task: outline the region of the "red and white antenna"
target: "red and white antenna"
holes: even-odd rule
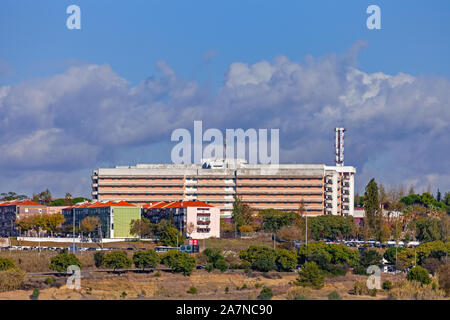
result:
[[[336,159],[335,157],[336,166],[344,166],[344,132],[347,130],[344,128],[335,128],[335,151]]]

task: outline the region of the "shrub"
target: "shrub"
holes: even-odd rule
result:
[[[446,263],[448,264],[443,265],[439,268],[437,272],[439,287],[445,291],[447,296],[449,296],[450,294],[450,264]]]
[[[312,289],[307,287],[298,287],[290,289],[287,293],[287,299],[290,300],[307,300],[312,293]]]
[[[431,281],[427,270],[426,269],[419,266],[413,268],[408,272],[407,276],[407,280],[412,281],[417,281],[421,283],[422,284],[429,284]]]
[[[160,277],[161,275],[160,271],[157,271],[154,275],[154,277]]]
[[[446,293],[442,290],[433,290],[432,285],[424,285],[417,281],[411,281],[401,280],[393,283],[393,288],[389,292],[389,299],[399,299],[403,300],[407,299],[424,300],[434,300],[443,299]]]
[[[105,255],[104,259],[104,263],[108,268],[112,268],[113,270],[127,268],[131,267],[132,262],[125,252],[121,251],[115,251],[109,253]]]
[[[15,290],[20,288],[25,278],[25,272],[17,268],[13,268],[15,269],[11,269],[4,271],[0,271],[0,292],[3,292]]]
[[[197,294],[198,290],[196,289],[198,288],[192,287],[191,286],[187,292],[189,294]]]
[[[442,264],[444,264],[439,260],[441,259],[429,257],[423,261],[421,266],[426,269],[429,273],[434,275]]]
[[[369,294],[369,290],[367,287],[366,283],[361,281],[355,281],[355,283],[353,285],[352,293],[355,295],[365,295]]]
[[[373,297],[376,297],[377,293],[377,289],[373,288],[374,289],[369,289],[369,295]]]
[[[158,262],[159,262],[159,255],[153,250],[149,250],[145,251],[137,251],[133,256],[133,262],[136,268],[139,268],[143,270],[146,268],[154,268],[156,267]]]
[[[30,295],[30,299],[33,300],[38,300],[40,294],[40,290],[38,288],[34,288],[32,294]]]
[[[168,266],[175,272],[183,273],[185,276],[190,275],[195,267],[195,259],[185,252],[181,252],[173,250],[168,252],[162,257],[161,261],[163,264]]]
[[[218,269],[222,272],[226,271],[228,269],[227,262],[226,264],[225,259],[221,259],[219,260],[215,263],[215,267]]]
[[[275,260],[277,268],[280,271],[290,271],[290,270],[295,268],[297,263],[297,256],[296,252],[290,250],[284,249],[280,249],[276,250],[276,260]]]
[[[62,252],[55,256],[50,259],[50,269],[55,271],[62,272],[67,272],[67,268],[72,265],[76,265],[81,268],[82,265],[78,258],[73,254],[71,254],[66,251],[62,251]]]
[[[55,280],[52,278],[46,278],[44,281],[45,284],[50,284],[54,283]]]
[[[309,286],[318,289],[322,288],[324,284],[325,279],[325,275],[323,271],[319,269],[318,265],[314,262],[306,262],[298,273],[297,284],[304,286]]]
[[[126,298],[127,294],[128,296],[127,292],[123,291],[121,294],[121,298]]]
[[[272,290],[268,287],[264,287],[261,291],[258,297],[259,300],[270,300],[273,296]]]
[[[17,268],[13,260],[12,259],[4,258],[0,257],[0,271],[8,270]]]
[[[267,256],[262,256],[257,258],[256,259],[252,266],[255,269],[259,271],[266,272],[276,269],[276,265],[274,260],[271,257]]]
[[[228,294],[229,292],[229,287],[227,287],[229,286],[225,287],[225,293]]]
[[[338,292],[336,291],[334,291],[329,294],[328,295],[328,300],[342,300],[342,298]]]
[[[384,281],[382,285],[382,289],[385,290],[386,290],[388,291],[392,289],[392,283],[389,281]]]
[[[259,288],[263,286],[261,285],[263,284],[257,283],[255,284],[255,288]]]
[[[104,261],[104,252],[102,251],[98,251],[94,253],[93,258],[94,256],[94,261],[96,268],[99,268],[103,265]]]

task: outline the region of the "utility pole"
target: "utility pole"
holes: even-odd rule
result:
[[[416,246],[415,248],[415,268],[416,266]]]
[[[307,248],[308,235],[306,234],[308,233],[307,218],[308,210],[306,206],[305,208],[306,212],[305,217],[305,243]]]
[[[273,233],[273,247],[275,251],[275,233]]]

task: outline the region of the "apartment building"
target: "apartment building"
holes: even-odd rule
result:
[[[19,235],[19,231],[16,225],[16,220],[23,217],[27,215],[38,214],[45,214],[47,207],[39,203],[34,202],[30,200],[14,200],[8,201],[0,202],[0,237],[13,237]]]
[[[117,166],[113,168],[103,168],[93,171],[92,180],[92,198],[101,201],[112,201],[123,200],[138,205],[143,205],[147,203],[182,201],[201,201],[219,208],[223,217],[231,217],[232,209],[235,195],[240,197],[253,208],[258,210],[270,208],[286,211],[297,210],[302,202],[310,216],[329,214],[346,216],[353,215],[354,178],[356,168],[349,166],[328,166],[321,164],[280,164],[275,169],[272,165],[249,164],[243,159],[206,159],[200,164],[138,164],[134,166]]]
[[[172,220],[177,228],[182,233],[194,239],[204,239],[212,237],[220,238],[220,210],[212,205],[199,201],[177,201],[175,202],[160,202],[147,204],[142,206],[142,217],[149,219],[151,223],[158,223],[162,220]]]
[[[137,236],[130,234],[130,226],[131,220],[139,220],[141,216],[141,208],[125,201],[97,201],[99,202],[88,203],[86,202],[77,204],[63,209],[62,213],[66,219],[62,226],[65,227],[70,231],[75,221],[75,227],[80,228],[82,220],[87,217],[97,217],[99,220],[99,227],[93,233],[96,237],[105,238],[133,238]]]

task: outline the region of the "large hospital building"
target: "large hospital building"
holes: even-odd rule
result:
[[[239,196],[245,202],[255,209],[263,209],[272,208],[285,211],[297,211],[302,201],[309,215],[353,215],[354,180],[355,168],[351,166],[328,166],[321,164],[280,164],[275,171],[270,165],[256,164],[248,164],[245,160],[237,159],[230,160],[216,159],[214,160],[205,160],[200,164],[138,164],[134,166],[117,166],[113,168],[101,168],[93,172],[92,179],[92,193],[93,199],[101,201],[112,200],[122,200],[139,205],[157,202],[186,201],[200,200],[220,208],[221,216],[225,218],[230,217],[235,196]]]

